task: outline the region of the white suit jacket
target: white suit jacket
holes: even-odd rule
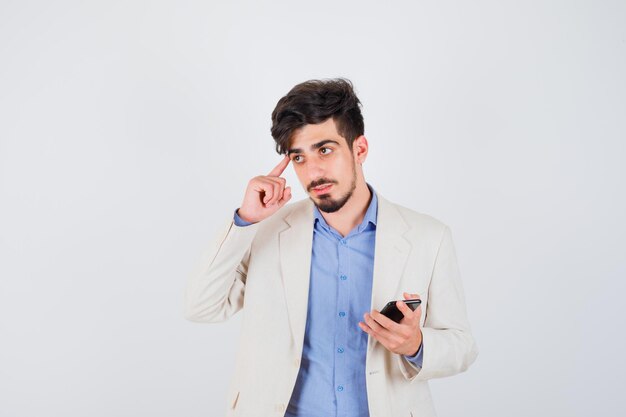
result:
[[[244,227],[236,226],[231,218],[190,277],[185,294],[185,317],[189,320],[208,323],[224,321],[239,311],[243,311],[242,329],[234,373],[229,390],[226,416],[283,416],[292,393],[300,367],[306,321],[314,221],[312,200],[306,199],[284,206],[270,217],[258,223]],[[393,353],[369,336],[366,360],[366,382],[370,417],[434,417],[435,413],[427,380],[452,375],[466,370],[477,356],[477,349],[470,331],[458,266],[450,230],[447,226],[432,217],[389,202],[378,193],[378,209],[371,308],[381,309],[389,301],[403,298],[403,292],[418,293],[422,300],[423,366],[418,368],[401,355]]]

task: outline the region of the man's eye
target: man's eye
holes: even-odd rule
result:
[[[332,149],[327,147],[324,147],[320,149],[320,153],[321,151],[323,154],[328,154],[332,152]],[[326,151],[328,152],[322,152],[323,151],[327,150]]]
[[[297,163],[301,161],[298,159],[302,157],[299,155],[297,155],[293,157],[292,161]]]

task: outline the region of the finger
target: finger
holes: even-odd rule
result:
[[[291,187],[288,186],[284,189],[282,198],[278,201],[279,206],[281,207],[287,203],[291,198],[292,196],[291,191]]]
[[[364,321],[372,330],[375,334],[382,334],[382,333],[387,330],[383,327],[373,319],[371,315],[365,312],[364,317]]]
[[[275,184],[271,181],[266,178],[268,177],[260,177],[256,179],[254,186],[254,190],[260,194],[263,193],[264,195],[262,198],[262,203],[265,204],[273,197],[274,193],[274,186]]]
[[[272,197],[268,199],[266,205],[270,206],[276,204],[282,197],[286,181],[284,179],[278,178],[266,177],[266,180],[270,181],[273,185],[273,190]]]
[[[418,321],[419,323],[421,320],[421,312],[422,314],[421,306],[418,306],[414,312],[414,315]]]
[[[398,308],[403,314],[405,319],[411,319],[413,316],[413,310],[411,310],[404,301],[399,300],[395,303]]]
[[[358,324],[360,328],[364,331],[369,334],[372,334],[371,328],[365,323],[363,322],[359,322]]]
[[[364,324],[361,320],[359,323],[359,327],[366,333],[378,341],[385,347],[389,350],[389,346],[392,341],[385,334],[377,332],[365,323]]]
[[[278,181],[279,186],[279,190],[278,194],[275,199],[272,203],[274,204],[278,204],[282,199],[283,198],[286,186],[286,181],[284,178],[280,177],[276,177],[275,180]]]
[[[278,165],[273,168],[269,173],[268,176],[280,176],[285,169],[288,165],[290,161],[290,159],[288,155],[284,155],[286,156],[280,161]]]
[[[407,299],[421,299],[420,295],[416,293],[408,293],[404,292],[403,294],[406,300]],[[417,306],[417,307],[412,313],[413,315],[419,319],[421,318],[421,304]]]
[[[381,335],[376,332],[369,326],[364,322],[360,322],[358,323],[360,328],[371,336],[375,338],[376,340],[381,341],[382,338]]]
[[[400,325],[382,314],[378,311],[374,309],[371,313],[371,316],[375,321],[378,324],[388,331],[392,331],[397,332]]]
[[[263,190],[265,194],[263,198],[263,205],[269,206],[273,199],[277,199],[280,198],[280,186],[277,180],[273,179],[269,177],[262,177],[259,181],[264,184]]]

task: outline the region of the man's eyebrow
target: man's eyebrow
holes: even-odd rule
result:
[[[326,139],[319,142],[312,145],[311,145],[310,149],[313,150],[318,149],[329,143],[333,143],[339,146],[340,145],[337,141],[330,139]],[[303,153],[302,149],[300,148],[293,148],[288,150],[287,155],[293,154],[296,153]]]

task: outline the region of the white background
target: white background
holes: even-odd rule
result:
[[[624,1],[356,1],[352,2],[164,1],[0,1],[0,416],[5,417],[218,416],[224,413],[241,316],[215,326],[190,323],[183,319],[183,294],[188,274],[201,253],[241,201],[248,179],[268,172],[280,160],[269,132],[271,112],[278,99],[297,83],[308,79],[342,76],[352,80],[361,99],[371,153],[364,166],[366,178],[385,198],[438,218],[452,228],[467,297],[468,311],[481,355],[467,373],[430,383],[439,416],[622,416],[626,378],[623,306],[625,284],[626,12]],[[298,200],[306,197],[290,166],[286,175]]]

